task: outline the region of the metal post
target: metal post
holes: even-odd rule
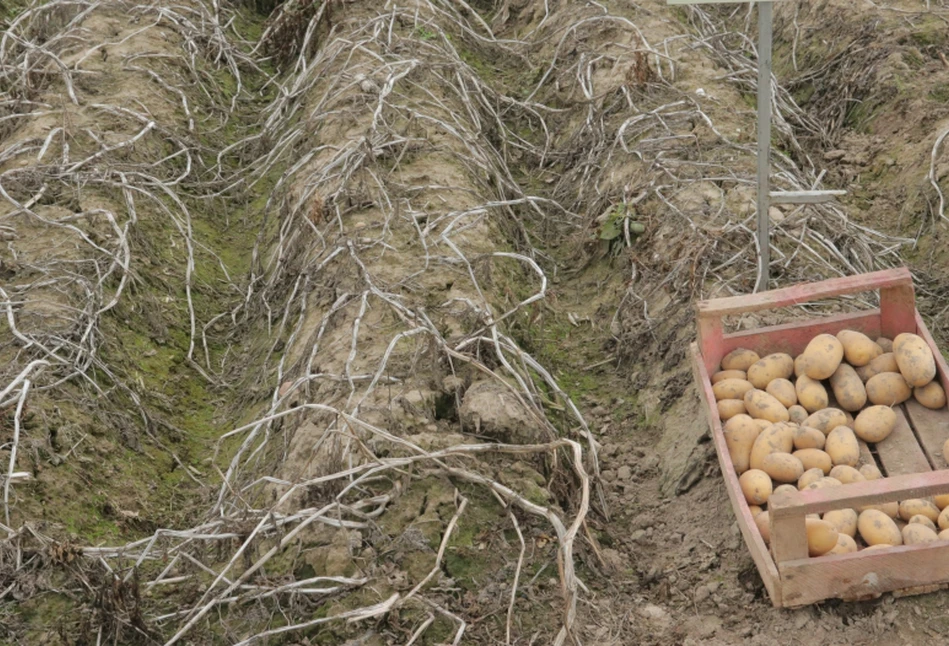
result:
[[[758,147],[757,154],[758,167],[757,172],[757,237],[759,253],[758,258],[758,278],[755,288],[755,292],[767,290],[769,282],[770,248],[770,222],[769,218],[770,202],[769,185],[770,163],[771,114],[772,28],[772,1],[758,2],[758,24],[759,32],[758,55],[757,128]]]

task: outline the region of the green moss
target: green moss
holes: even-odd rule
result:
[[[949,83],[942,84],[937,84],[930,90],[929,95],[931,99],[940,103],[949,103]]]

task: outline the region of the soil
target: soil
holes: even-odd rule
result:
[[[0,117],[0,284],[8,313],[0,338],[4,385],[38,358],[50,364],[3,393],[0,459],[13,472],[0,545],[0,625],[10,644],[373,644],[509,643],[822,645],[942,643],[949,635],[947,593],[773,609],[733,518],[687,358],[697,299],[748,292],[754,287],[754,12],[745,6],[671,7],[658,0],[570,3],[535,0],[387,5],[361,0],[244,5],[193,2],[114,6],[56,1],[0,8],[0,25],[19,38],[1,46]],[[773,181],[781,188],[847,189],[837,205],[773,209],[773,286],[907,264],[917,278],[918,307],[943,347],[949,347],[946,299],[949,145],[949,12],[944,3],[776,3],[774,71],[779,87]],[[786,319],[870,306],[870,300],[839,299],[820,307],[741,317],[728,325],[747,330]],[[50,53],[24,77],[32,46]]]

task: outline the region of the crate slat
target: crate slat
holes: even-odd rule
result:
[[[940,410],[932,410],[923,406],[916,401],[911,399],[905,403],[908,416],[915,430],[920,443],[930,462],[937,469],[945,469],[949,467],[943,454],[944,443],[949,439],[949,413],[946,409]]]
[[[901,407],[896,407],[897,419],[896,426],[890,435],[884,440],[875,444],[876,450],[882,464],[885,476],[891,476],[926,472],[932,470],[928,460],[920,447]]]
[[[780,567],[783,602],[785,606],[797,606],[809,604],[832,597],[854,600],[878,597],[884,592],[906,588],[937,585],[949,581],[949,543],[932,543],[923,545],[903,546],[885,550],[804,559],[782,563]]]

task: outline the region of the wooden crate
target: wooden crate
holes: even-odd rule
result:
[[[708,413],[709,424],[728,494],[743,536],[775,607],[797,607],[830,598],[854,600],[878,597],[886,591],[899,595],[932,591],[949,584],[949,541],[813,558],[808,557],[805,529],[806,514],[949,493],[949,470],[942,454],[942,445],[949,437],[949,410],[931,411],[911,400],[898,408],[898,426],[887,439],[871,447],[861,442],[862,462],[875,463],[885,475],[884,479],[773,496],[769,502],[772,543],[770,552],[756,527],[742,493],[727,448],[710,379],[725,354],[742,346],[764,355],[782,351],[797,357],[815,335],[854,328],[874,339],[882,335],[891,339],[901,332],[914,332],[927,341],[936,358],[939,379],[949,394],[949,368],[916,310],[911,274],[903,268],[788,287],[758,294],[698,302],[698,340],[691,347],[695,378]],[[868,291],[879,291],[880,308],[724,335],[722,317],[782,307]]]

